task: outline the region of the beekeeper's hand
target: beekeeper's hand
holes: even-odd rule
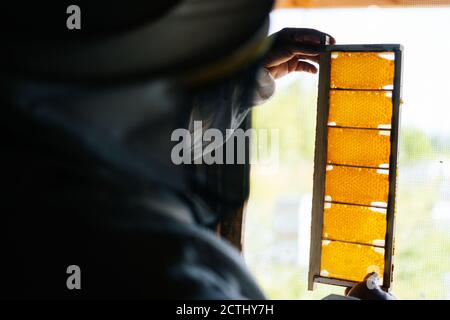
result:
[[[383,290],[379,285],[379,276],[375,273],[371,273],[366,276],[363,282],[358,283],[354,287],[346,289],[346,295],[349,296],[364,300],[396,300],[396,298],[391,294]]]
[[[267,69],[273,78],[277,79],[295,71],[300,71],[312,73],[317,73],[317,68],[310,62],[319,62],[320,45],[329,44],[335,44],[335,40],[332,36],[314,29],[300,28],[285,28],[269,37],[273,37],[273,43],[263,62],[263,66]]]

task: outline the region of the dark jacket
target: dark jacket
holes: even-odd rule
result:
[[[1,96],[3,112],[1,129],[2,151],[2,185],[0,251],[2,255],[0,269],[2,275],[1,298],[123,298],[260,299],[264,297],[244,264],[240,254],[211,231],[198,223],[199,212],[209,210],[195,195],[155,183],[140,184],[113,168],[94,155],[81,143],[63,130],[39,123],[14,107],[15,102],[7,90]],[[66,272],[69,265],[78,265],[81,270],[81,290],[69,290],[65,282],[70,275]]]

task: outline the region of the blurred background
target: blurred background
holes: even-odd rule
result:
[[[393,293],[401,299],[450,299],[450,72],[450,44],[448,40],[450,28],[450,7],[425,7],[385,8],[371,6],[363,8],[339,8],[277,9],[271,13],[271,34],[285,27],[305,27],[318,29],[334,36],[339,44],[401,43],[404,47],[403,90],[398,177],[395,268],[394,272]],[[343,288],[324,285],[319,285],[314,292],[307,291],[312,181],[318,76],[308,74],[294,74],[278,82],[275,96],[267,103],[254,109],[252,117],[254,128],[279,130],[279,166],[268,166],[258,160],[251,170],[251,194],[246,211],[244,237],[244,254],[248,264],[269,297],[273,299],[317,299],[331,293],[343,293]]]

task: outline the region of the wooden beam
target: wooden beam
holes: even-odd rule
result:
[[[238,208],[235,212],[224,218],[221,222],[218,227],[218,232],[220,235],[222,237],[232,244],[238,251],[243,252],[243,244],[244,222],[244,217],[246,204],[245,203],[242,207]]]
[[[423,0],[277,0],[276,3],[275,8],[320,8],[353,7],[366,7],[372,5],[383,7],[425,7],[446,6],[450,6],[450,0],[433,0],[429,1]]]

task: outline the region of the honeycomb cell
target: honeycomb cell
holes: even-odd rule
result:
[[[367,274],[376,271],[381,278],[383,276],[384,268],[384,249],[371,246],[351,244],[335,241],[324,240],[322,244],[321,275],[326,277],[354,281],[362,281]]]
[[[390,125],[392,116],[392,100],[388,92],[380,91],[358,91],[336,90],[330,90],[329,101],[329,111],[328,122],[338,126],[356,127],[363,128],[377,128],[381,125]]]
[[[328,147],[327,162],[330,163],[350,165],[361,166],[377,167],[382,164],[388,164],[390,153],[390,140],[389,131],[368,130],[360,129],[336,128],[328,127]]]
[[[389,187],[389,175],[379,172],[384,172],[388,173],[388,170],[384,170],[364,168],[347,167],[343,166],[329,165],[327,168],[325,182],[325,194],[328,200],[345,203],[372,206],[374,205],[386,207],[387,203]]]
[[[373,52],[332,52],[330,83],[331,88],[354,89],[382,89],[388,86],[392,86],[394,79],[394,61],[382,56],[389,55],[393,57],[394,53],[390,52],[383,53]]]
[[[384,246],[384,241],[386,233],[386,209],[364,207],[362,206],[326,203],[324,211],[323,234],[324,239],[340,240],[342,241],[362,243],[372,245],[377,245]]]

